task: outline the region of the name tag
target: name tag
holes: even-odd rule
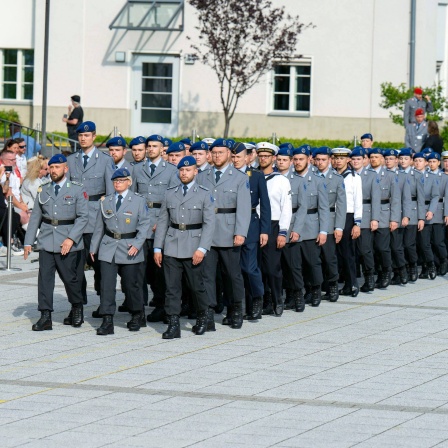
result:
[[[132,212],[128,211],[123,213],[125,216],[132,216]]]
[[[418,134],[417,139],[421,140],[423,138],[421,137],[423,136],[419,135]]]

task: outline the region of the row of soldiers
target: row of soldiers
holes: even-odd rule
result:
[[[303,312],[307,303],[316,308],[323,298],[335,303],[341,295],[356,297],[360,291],[367,293],[394,284],[405,284],[418,278],[417,263],[423,264],[419,278],[434,278],[447,272],[447,252],[445,242],[445,226],[448,222],[447,199],[447,177],[440,167],[440,156],[430,150],[415,155],[408,147],[399,151],[368,147],[373,140],[370,134],[363,135],[363,146],[355,149],[301,146],[295,149],[289,142],[279,146],[266,142],[247,144],[227,139],[172,143],[166,148],[162,136],[137,137],[129,143],[135,161],[130,163],[125,158],[127,145],[123,138],[116,137],[108,141],[109,156],[94,146],[96,128],[94,122],[84,122],[77,129],[81,151],[70,156],[56,155],[49,161],[50,179],[41,186],[34,206],[25,240],[25,259],[29,254],[36,237],[39,254],[38,300],[41,317],[32,329],[38,331],[52,329],[53,296],[55,272],[59,272],[72,307],[63,324],[79,327],[83,324],[87,293],[84,267],[85,261],[94,268],[94,287],[100,298],[100,305],[91,316],[103,319],[97,335],[113,334],[117,275],[121,275],[121,286],[126,298],[118,310],[131,313],[128,330],[137,331],[148,322],[165,322],[169,325],[162,338],[180,338],[180,316],[186,305],[197,320],[192,332],[199,335],[216,330],[214,312],[227,311],[222,323],[236,329],[242,328],[244,319],[256,321],[267,315],[281,316],[285,308]],[[146,317],[145,308],[148,303],[148,283],[153,293],[153,311]],[[357,270],[360,263],[365,283],[359,288]],[[448,173],[448,155],[442,154],[444,166]]]

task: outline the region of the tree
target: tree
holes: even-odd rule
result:
[[[199,42],[192,45],[196,58],[213,69],[218,78],[221,102],[225,120],[224,137],[228,136],[230,123],[241,97],[259,81],[261,77],[278,64],[290,62],[292,58],[297,58],[296,49],[299,35],[306,26],[299,21],[299,17],[287,14],[284,7],[273,7],[271,0],[189,0],[190,4],[198,11],[199,24],[196,28],[199,32]]]
[[[394,86],[389,82],[381,83],[381,96],[383,99],[379,106],[385,109],[394,109],[388,114],[394,123],[403,126],[404,122],[403,113],[406,100],[414,96],[414,88],[410,87],[403,83],[398,86]],[[428,88],[423,88],[424,94],[429,96],[434,107],[434,112],[428,114],[427,119],[430,120],[439,121],[443,120],[443,112],[447,107],[447,101],[443,93],[442,85],[438,84]],[[393,113],[398,110],[402,113]]]

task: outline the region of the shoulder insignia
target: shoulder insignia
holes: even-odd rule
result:
[[[134,192],[134,195],[141,197],[143,197],[140,193]]]
[[[198,185],[199,187],[200,188],[206,191],[208,191],[210,190],[206,187],[202,185]]]
[[[75,185],[82,187],[83,187],[83,184],[79,182],[75,181],[71,181],[72,184]]]
[[[210,195],[210,199],[212,203],[213,203],[215,199],[214,199],[213,195]]]
[[[247,189],[250,189],[250,184],[248,179],[246,182],[246,185]]]
[[[41,193],[42,192],[42,188],[40,185],[37,190],[38,193]]]

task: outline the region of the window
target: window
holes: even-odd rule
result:
[[[4,49],[0,51],[0,63],[1,67],[0,76],[1,82],[0,99],[21,100],[33,100],[34,66],[34,50]]]
[[[292,65],[280,65],[275,67],[273,75],[273,99],[272,110],[275,112],[296,113],[309,115],[311,100],[311,64],[308,62],[302,62]]]

